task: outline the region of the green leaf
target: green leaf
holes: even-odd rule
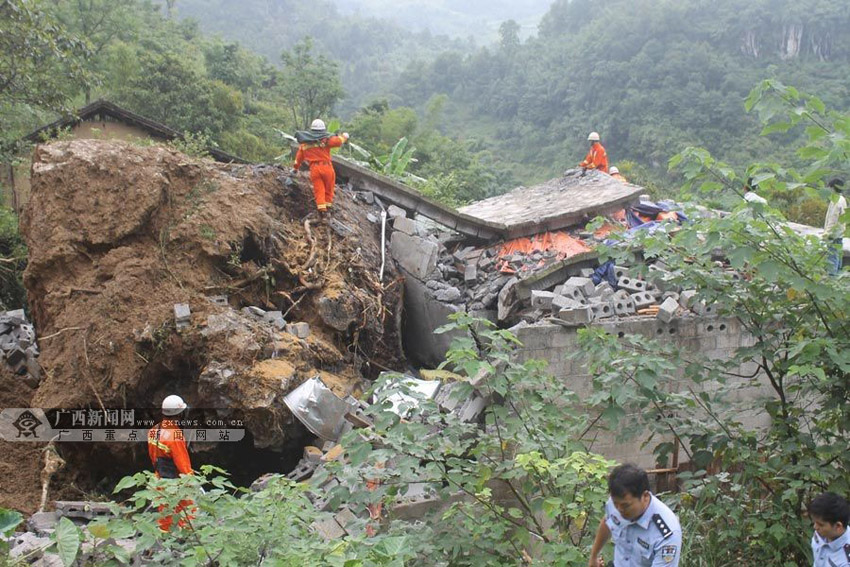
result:
[[[794,125],[789,122],[775,122],[764,127],[761,132],[761,135],[766,136],[777,132],[784,133],[791,129]]]
[[[57,548],[60,559],[65,567],[70,567],[75,561],[80,548],[81,537],[81,533],[79,529],[72,521],[63,516],[58,522],[55,533]]]
[[[2,508],[0,508],[0,533],[8,537],[23,520],[22,516],[18,511]]]
[[[110,531],[109,527],[105,524],[101,523],[93,523],[88,526],[88,530],[95,538],[104,540],[110,537]]]
[[[122,478],[113,490],[113,494],[120,492],[125,489],[132,488],[138,486],[138,480],[135,475],[133,476],[129,476]]]

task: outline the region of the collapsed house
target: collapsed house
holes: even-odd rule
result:
[[[193,460],[231,468],[238,481],[261,489],[265,473],[283,474],[305,482],[327,461],[345,457],[338,440],[349,429],[370,426],[361,394],[381,371],[400,371],[444,411],[476,424],[491,401],[476,390],[462,401],[451,397],[452,385],[426,370],[443,362],[452,334],[434,334],[452,312],[466,311],[515,331],[524,345],[518,356],[547,359],[555,375],[586,389],[588,380],[577,362],[562,359],[559,352],[575,350],[575,329],[593,323],[616,333],[641,332],[684,340],[725,357],[749,340],[732,321],[711,319],[713,306],[699,302],[696,291],[671,288],[660,264],[643,280],[627,266],[600,265],[595,249],[618,223],[626,230],[666,230],[680,220],[674,204],[641,202],[642,189],[594,171],[583,177],[575,169],[556,179],[451,211],[388,179],[334,158],[343,184],[337,202],[340,211],[329,226],[318,227],[309,216],[313,208],[311,190],[280,167],[214,164],[190,159],[171,150],[97,141],[78,141],[39,146],[33,168],[32,200],[21,225],[31,251],[25,277],[44,370],[20,380],[1,373],[3,383],[15,385],[4,407],[154,407],[166,394],[179,392],[206,416],[243,419],[245,435],[242,442],[200,445]],[[134,443],[70,443],[60,485],[105,485],[147,465],[143,436]],[[75,493],[59,488],[56,511],[37,517],[42,536],[61,515],[84,521]],[[343,536],[352,517],[364,510],[328,510],[320,499],[316,508],[333,512],[333,520],[315,528],[330,538]],[[410,487],[396,505],[399,515],[437,504],[423,487]],[[32,510],[32,486],[26,500],[6,497],[5,505]],[[593,233],[585,229],[587,221],[602,214],[609,223]],[[46,439],[57,432],[46,424],[38,431]],[[623,457],[613,442],[602,452]],[[3,442],[19,456],[21,443]],[[40,447],[29,454],[38,469]]]

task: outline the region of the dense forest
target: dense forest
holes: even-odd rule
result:
[[[337,116],[359,145],[385,161],[403,137],[407,172],[421,179],[419,188],[453,205],[555,176],[582,159],[589,130],[600,131],[611,158],[631,178],[658,194],[673,195],[681,180],[667,172],[667,160],[686,146],[701,146],[741,170],[757,159],[796,160],[789,149],[802,133],[799,128],[763,139],[756,119],[743,110],[746,94],[764,78],[773,78],[819,95],[829,107],[842,111],[850,107],[846,77],[850,68],[849,11],[839,1],[729,0],[707,3],[697,0],[557,0],[540,20],[537,33],[526,39],[519,23],[508,19],[499,26],[497,42],[483,46],[422,31],[412,32],[387,19],[346,14],[329,0],[304,5],[288,0],[168,0],[89,0],[85,2],[25,1],[38,18],[55,23],[63,55],[59,62],[34,70],[28,87],[50,93],[49,100],[6,97],[0,110],[3,139],[14,139],[52,118],[54,111],[72,109],[101,96],[177,129],[205,137],[230,152],[253,160],[270,160],[286,151],[282,132],[304,127],[308,115]],[[821,210],[795,217],[812,223]],[[453,14],[461,20],[468,12],[458,7]],[[474,13],[465,24],[475,30]]]
[[[702,146],[740,169],[758,158],[795,159],[786,148],[802,134],[798,130],[770,138],[758,138],[758,122],[744,111],[743,100],[759,81],[770,77],[818,94],[830,107],[840,110],[850,107],[845,77],[850,69],[850,39],[842,32],[850,21],[850,11],[838,1],[730,0],[708,3],[695,0],[557,0],[544,15],[534,36],[525,39],[520,25],[509,19],[501,24],[496,42],[479,48],[422,32],[406,33],[394,24],[369,18],[343,16],[331,5],[322,5],[307,15],[283,2],[244,0],[237,14],[228,4],[181,0],[179,15],[196,17],[202,28],[245,43],[271,56],[307,33],[315,38],[317,50],[339,63],[346,96],[336,108],[363,142],[387,150],[395,140],[357,130],[364,113],[373,126],[378,113],[387,118],[392,135],[407,135],[416,149],[411,169],[422,176],[435,174],[428,155],[434,127],[453,141],[453,150],[463,153],[459,164],[478,162],[489,173],[474,186],[440,188],[463,201],[553,176],[581,160],[588,131],[600,130],[611,158],[635,180],[662,194],[672,194],[680,180],[667,173],[667,160],[687,145]],[[411,126],[407,131],[396,131],[399,120]],[[439,95],[440,117],[431,113]]]

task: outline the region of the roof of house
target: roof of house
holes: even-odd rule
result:
[[[53,137],[61,129],[75,126],[81,122],[107,116],[125,124],[137,127],[143,130],[153,137],[160,138],[168,141],[183,138],[183,134],[165,125],[132,112],[106,100],[100,99],[80,109],[73,115],[59,119],[38,129],[23,138],[29,142],[39,142],[46,137]],[[247,160],[229,154],[219,149],[210,147],[207,150],[211,157],[220,162],[248,163]]]

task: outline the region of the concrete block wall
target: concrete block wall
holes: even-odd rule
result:
[[[616,319],[599,324],[609,333],[621,337],[630,334],[638,334],[676,345],[685,350],[701,354],[711,359],[733,360],[739,347],[752,346],[754,340],[742,327],[738,319],[687,317],[678,317],[667,323],[654,318],[633,317]],[[583,400],[593,392],[592,378],[580,357],[573,356],[578,350],[578,339],[576,329],[545,323],[539,323],[518,330],[517,336],[523,345],[517,353],[517,360],[521,362],[532,359],[547,361],[549,374],[561,379]],[[587,437],[592,443],[593,450],[619,462],[632,462],[647,468],[657,467],[651,450],[655,445],[664,441],[672,441],[672,434],[667,438],[656,437],[642,450],[646,436],[622,441],[601,426],[596,430],[591,430]],[[759,380],[757,385],[750,384],[744,379],[734,379],[742,386],[729,397],[732,402],[747,402],[741,405],[751,406],[758,399],[770,396],[771,390],[764,380]],[[769,418],[764,413],[742,410],[733,416],[747,427],[762,428],[769,424]],[[739,365],[733,372],[746,377],[754,372],[754,363]],[[691,384],[690,388],[712,390],[711,384]],[[686,455],[682,451],[679,456],[680,462],[686,461]]]

